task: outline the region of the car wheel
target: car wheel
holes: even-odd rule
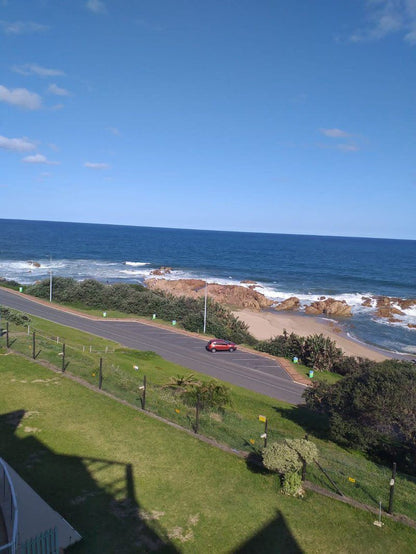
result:
[[[211,350],[212,353],[215,353],[216,351],[215,347],[214,349],[213,347]]]
[[[230,349],[229,347],[229,352],[233,352],[235,350],[232,346]]]

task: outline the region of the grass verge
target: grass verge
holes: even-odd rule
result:
[[[56,509],[84,536],[83,541],[71,548],[70,553],[103,554],[149,552],[260,552],[264,553],[339,552],[414,552],[415,531],[387,520],[382,530],[373,526],[374,516],[311,493],[301,500],[285,497],[278,493],[275,477],[248,469],[244,461],[209,446],[129,408],[18,356],[4,355],[0,357],[0,446],[3,457]]]

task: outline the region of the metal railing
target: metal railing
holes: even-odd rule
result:
[[[7,544],[0,545],[0,554],[16,554],[17,550],[18,520],[18,510],[15,492],[7,467],[1,457],[0,460],[0,508],[3,518],[8,541]]]

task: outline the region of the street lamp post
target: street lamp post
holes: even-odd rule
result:
[[[205,292],[204,311],[204,321],[203,332],[205,335],[206,331],[207,313],[207,282],[206,280],[205,287]]]
[[[49,299],[51,303],[52,301],[52,270],[50,270],[50,297]]]
[[[52,293],[53,287],[52,274],[52,268],[50,268],[50,290],[49,301],[52,302]],[[50,255],[50,265],[52,261],[52,258]]]

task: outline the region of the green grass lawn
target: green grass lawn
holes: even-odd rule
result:
[[[267,416],[269,441],[280,440],[284,438],[303,438],[306,432],[319,448],[321,464],[343,493],[376,508],[381,499],[384,509],[388,504],[391,470],[367,460],[363,455],[340,447],[328,440],[328,423],[326,419],[313,413],[304,407],[296,407],[233,385],[228,384],[231,392],[232,405],[221,412],[202,413],[199,432],[237,450],[260,452],[264,442],[260,436],[264,430],[264,424],[260,422],[258,416]],[[98,386],[99,357],[103,357],[103,389],[136,406],[140,406],[141,386],[145,374],[148,382],[146,409],[189,429],[195,424],[195,409],[184,405],[179,398],[160,386],[167,384],[172,377],[190,374],[189,370],[165,360],[153,353],[130,350],[110,341],[44,320],[32,317],[31,330],[36,329],[36,351],[40,351],[37,360],[45,360],[60,368],[62,363],[62,342],[66,342],[66,371],[80,377],[92,385]],[[395,511],[416,519],[416,479],[402,474],[399,472],[396,480]],[[31,356],[32,340],[22,327],[10,326],[14,342],[12,348]],[[316,466],[309,465],[306,478],[333,491],[332,485]],[[195,374],[197,379],[208,380],[207,376]],[[5,336],[0,343],[5,344]]]
[[[333,384],[342,379],[342,376],[328,371],[313,371],[313,377],[309,379],[312,382],[325,382],[331,384]],[[299,363],[295,364],[292,362],[293,367],[297,372],[305,377],[309,378],[309,375],[311,368],[308,367]]]
[[[267,553],[314,552],[414,552],[415,531],[387,520],[382,530],[373,525],[374,516],[312,493],[301,499],[286,498],[278,492],[275,476],[249,470],[244,461],[205,444],[190,436],[86,388],[34,363],[13,355],[1,355],[0,360],[0,445],[2,456],[56,509],[84,536],[83,541],[71,549],[71,553],[106,554],[156,551],[161,552],[206,553],[257,552]]]

